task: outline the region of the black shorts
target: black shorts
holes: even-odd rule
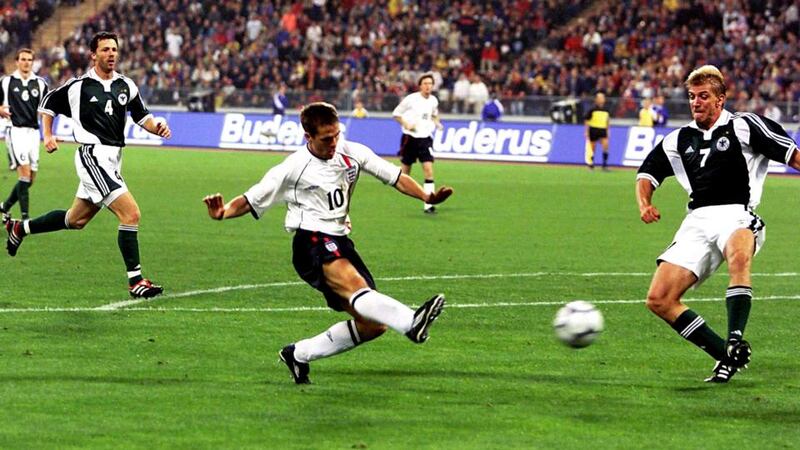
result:
[[[295,234],[293,241],[293,264],[296,271],[301,278],[311,286],[323,293],[329,307],[337,311],[344,311],[341,306],[342,298],[327,285],[323,272],[323,264],[341,258],[347,259],[365,280],[370,288],[377,289],[371,274],[359,255],[356,251],[354,244],[347,236],[338,236],[298,229]]]
[[[401,162],[406,165],[411,165],[418,160],[421,162],[433,162],[434,159],[431,153],[433,142],[432,137],[422,138],[418,138],[405,134],[403,134],[401,138],[401,143],[398,155],[401,156]]]
[[[592,143],[593,142],[597,141],[603,138],[607,138],[608,134],[607,133],[607,129],[590,127],[589,130],[589,139]]]

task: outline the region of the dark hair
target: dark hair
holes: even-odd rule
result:
[[[29,53],[33,57],[35,56],[35,52],[32,49],[28,48],[20,48],[16,53],[16,55],[15,60],[19,60],[20,55],[23,53]]]
[[[118,37],[116,33],[106,31],[102,31],[95,34],[92,39],[90,45],[90,49],[92,53],[96,53],[100,40],[113,39],[118,47],[119,45]]]
[[[320,126],[335,124],[339,122],[338,114],[335,107],[331,104],[326,102],[314,102],[303,107],[300,113],[300,121],[305,132],[312,136],[316,135]]]
[[[418,79],[417,85],[420,86],[424,79],[429,78],[434,84],[435,82],[433,74],[429,73],[423,73]]]

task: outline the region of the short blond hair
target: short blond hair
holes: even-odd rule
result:
[[[716,66],[710,65],[704,65],[692,71],[684,82],[687,89],[691,86],[701,85],[706,83],[710,84],[715,95],[721,96],[726,94],[726,87],[724,78],[720,70]]]

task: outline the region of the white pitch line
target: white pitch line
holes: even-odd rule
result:
[[[256,308],[251,307],[235,308],[223,308],[217,307],[203,308],[181,307],[133,307],[124,309],[125,312],[179,312],[202,313],[242,313],[261,312],[265,313],[288,312],[333,312],[328,307],[290,307]],[[566,300],[557,301],[536,301],[481,303],[448,303],[446,309],[454,309],[495,308],[523,307],[559,306],[565,304]],[[119,310],[103,309],[88,307],[73,307],[67,308],[47,307],[39,308],[0,308],[0,313],[37,313],[60,312],[119,312]],[[633,304],[644,304],[645,299],[613,299],[603,300],[597,299],[590,301],[596,305]],[[800,300],[800,295],[776,295],[774,296],[756,297],[755,301]],[[684,302],[720,302],[725,299],[721,297],[712,297],[708,298],[685,298]]]
[[[437,280],[476,279],[533,277],[558,276],[593,277],[600,277],[651,276],[652,272],[589,272],[585,273],[571,272],[533,272],[529,273],[471,274],[436,275],[426,275],[376,278],[376,281],[414,281]],[[291,281],[289,282],[277,282],[258,284],[251,284],[196,290],[164,295],[148,299],[136,299],[113,302],[93,309],[104,310],[130,309],[131,306],[154,301],[233,291],[299,285],[306,284],[303,282]],[[751,274],[755,276],[792,277],[800,275],[800,273],[792,272],[770,274],[766,273]]]

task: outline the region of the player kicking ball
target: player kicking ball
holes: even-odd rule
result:
[[[271,206],[282,202],[288,205],[284,228],[295,233],[293,243],[293,264],[299,276],[310,285],[322,293],[331,309],[349,313],[352,319],[336,323],[323,333],[286,346],[279,353],[280,358],[287,366],[296,384],[309,384],[309,362],[339,354],[380,336],[389,328],[403,334],[415,343],[424,343],[428,338],[429,328],[442,311],[446,300],[443,294],[434,295],[415,311],[404,304],[377,291],[373,277],[348,237],[350,231],[349,202],[360,174],[364,171],[405,194],[430,204],[440,204],[454,192],[447,186],[429,194],[412,178],[402,173],[399,168],[377,156],[371,149],[361,144],[340,139],[340,126],[337,110],[329,103],[317,102],[303,108],[300,116],[307,143],[306,148],[295,152],[278,165],[270,169],[259,183],[226,204],[220,193],[204,197],[210,218],[217,220],[239,217],[249,212],[258,220]]]

